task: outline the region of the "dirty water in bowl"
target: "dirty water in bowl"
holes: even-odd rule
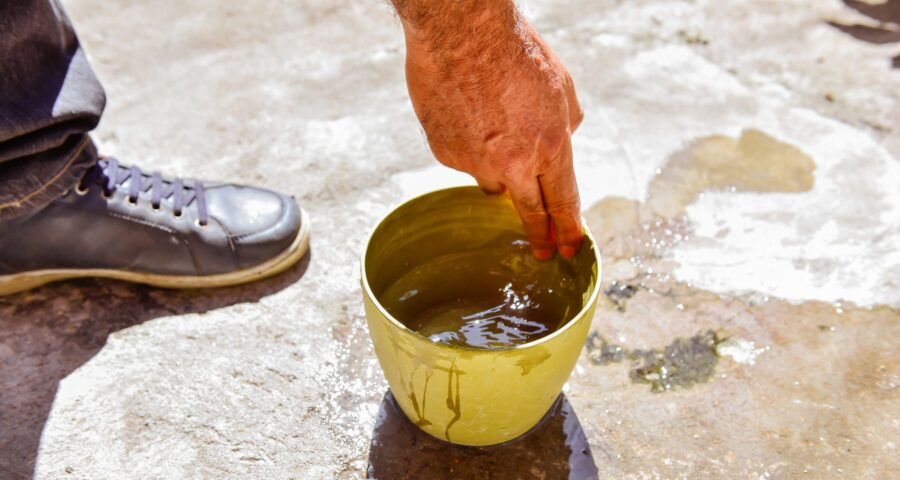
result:
[[[489,349],[513,347],[545,337],[563,326],[582,309],[584,292],[588,289],[589,279],[580,278],[574,264],[583,258],[566,259],[558,255],[547,261],[539,261],[532,256],[529,244],[521,234],[510,232],[500,235],[477,250],[458,252],[440,256],[415,267],[396,280],[379,298],[389,313],[407,326],[437,343]]]

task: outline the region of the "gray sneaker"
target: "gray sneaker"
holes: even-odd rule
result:
[[[79,185],[36,214],[0,224],[0,295],[26,290],[53,281],[81,277],[106,277],[170,288],[197,288],[226,286],[262,279],[285,270],[302,258],[308,248],[309,222],[305,213],[292,198],[264,189],[228,184],[215,184],[167,178],[122,165],[113,157],[101,160],[86,173]]]

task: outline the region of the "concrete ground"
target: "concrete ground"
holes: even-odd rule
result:
[[[560,402],[538,429],[521,442],[482,451],[449,447],[422,435],[395,411],[367,336],[359,288],[358,258],[368,231],[392,206],[415,193],[469,180],[434,163],[406,97],[400,28],[385,1],[225,2],[206,0],[144,2],[70,0],[65,2],[109,96],[108,111],[95,135],[103,151],[152,169],[204,178],[255,183],[294,194],[313,217],[312,254],[285,275],[247,287],[198,292],[172,292],[108,281],[71,281],[0,299],[0,479],[142,479],[555,478],[888,479],[900,471],[900,73],[900,0],[878,5],[840,0],[523,1],[523,9],[572,71],[587,117],[573,141],[585,216],[603,245],[606,293],[593,321],[592,335]]]

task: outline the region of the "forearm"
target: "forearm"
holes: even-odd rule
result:
[[[511,0],[391,0],[403,24],[408,48],[411,54],[427,55],[441,66],[480,61],[497,61],[521,54],[522,46],[519,32],[520,26],[524,21]]]
[[[471,27],[489,22],[492,27],[505,26],[511,28],[515,25],[517,11],[513,2],[509,0],[391,0],[403,23],[404,29],[419,36],[421,40],[444,40],[449,41],[462,40],[471,35]]]

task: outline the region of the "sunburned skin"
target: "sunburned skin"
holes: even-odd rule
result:
[[[560,60],[510,0],[495,1],[463,0],[440,2],[424,0],[394,0],[406,38],[406,77],[411,102],[436,159],[445,165],[473,176],[485,192],[496,194],[508,192],[522,221],[534,256],[548,260],[556,251],[569,258],[575,255],[583,238],[579,197],[572,155],[571,135],[579,127],[584,115],[577,98],[573,79]]]

